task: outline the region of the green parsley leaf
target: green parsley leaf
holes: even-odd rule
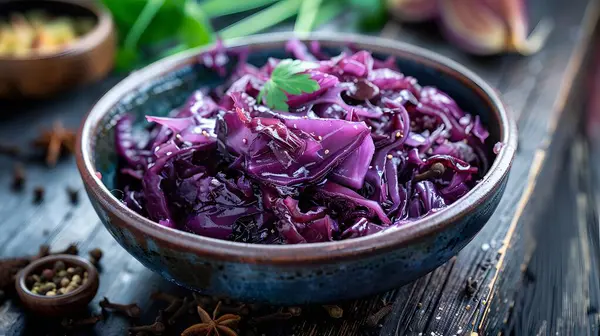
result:
[[[303,73],[308,70],[319,66],[314,63],[298,60],[284,59],[278,64],[273,71],[269,80],[265,83],[258,96],[257,100],[276,110],[284,111],[288,111],[289,107],[287,103],[287,98],[286,94],[299,95],[303,93],[312,93],[318,90],[319,86],[318,82],[312,79],[309,74]]]

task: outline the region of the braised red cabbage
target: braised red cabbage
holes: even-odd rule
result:
[[[229,71],[227,65],[234,57],[220,47],[199,57],[206,67],[227,78],[223,87],[198,89],[183,106],[166,117],[146,116],[150,125],[138,136],[134,135],[132,115],[123,115],[115,126],[116,153],[119,157],[118,185],[124,192],[123,202],[131,209],[162,225],[213,238],[252,243],[272,244],[324,242],[366,236],[414,221],[441,210],[464,196],[478,181],[488,168],[487,148],[484,144],[489,134],[479,117],[464,112],[450,96],[434,87],[420,86],[415,78],[402,74],[396,67],[394,59],[376,60],[368,51],[346,52],[330,58],[315,41],[308,48],[299,41],[290,41],[285,49],[293,58],[314,63],[306,73],[320,85],[317,91],[295,95],[286,93],[288,111],[276,111],[257,101],[258,94],[280,60],[271,59],[261,68],[245,63],[245,55],[238,55],[238,64]]]

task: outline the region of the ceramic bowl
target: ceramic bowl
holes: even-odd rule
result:
[[[72,314],[76,314],[86,310],[88,303],[93,299],[97,292],[99,284],[99,277],[96,268],[87,260],[77,256],[69,255],[53,255],[35,260],[31,263],[18,274],[15,281],[16,290],[22,304],[30,311],[43,316],[64,316]],[[66,294],[54,296],[46,296],[32,293],[28,288],[26,282],[27,277],[33,274],[39,274],[45,269],[52,269],[56,261],[63,261],[67,267],[81,267],[84,271],[88,273],[88,280],[74,291]]]
[[[93,29],[72,44],[55,53],[39,55],[34,54],[18,57],[0,56],[0,98],[8,99],[31,98],[43,98],[72,87],[97,80],[105,76],[113,67],[116,39],[112,19],[109,12],[96,5],[94,1],[60,0],[36,0],[28,1],[11,0],[0,2],[0,18],[16,11],[20,13],[40,9],[54,15],[60,15],[91,18],[96,21]]]
[[[376,57],[395,56],[402,72],[417,78],[422,85],[434,85],[450,94],[466,110],[479,115],[490,132],[488,152],[491,158],[493,145],[498,141],[504,144],[483,180],[458,202],[435,214],[385,233],[343,241],[297,245],[255,245],[212,239],[160,226],[128,209],[112,193],[117,159],[114,147],[114,122],[121,113],[133,113],[141,123],[144,115],[163,115],[183,103],[193,90],[203,85],[218,85],[222,80],[198,64],[198,56],[204,49],[194,50],[170,57],[134,73],[110,90],[93,108],[84,121],[79,134],[77,162],[87,192],[95,209],[108,230],[121,245],[143,264],[172,282],[204,293],[246,300],[285,304],[324,302],[356,298],[398,287],[426,274],[456,255],[486,223],[499,203],[506,185],[517,142],[516,127],[494,90],[475,74],[455,62],[429,51],[399,42],[374,37],[337,34],[313,34],[305,40],[316,40],[331,51],[338,52],[350,42],[357,48],[372,51]],[[250,50],[249,63],[264,64],[268,56],[285,57],[284,44],[294,35],[280,33],[250,37],[231,42],[230,47],[242,46]]]

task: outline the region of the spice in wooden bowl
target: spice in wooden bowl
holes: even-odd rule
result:
[[[0,99],[19,100],[25,98],[44,98],[79,85],[92,82],[104,77],[113,66],[116,43],[116,36],[111,15],[107,10],[95,1],[65,0],[34,0],[28,1],[9,0],[0,2],[0,68]]]
[[[82,36],[86,34],[92,30],[95,24],[94,19],[83,17],[55,16],[43,10],[31,10],[24,13],[13,12],[9,14],[7,18],[0,19],[0,56],[10,56],[15,57],[26,56],[34,54],[45,54],[57,52],[72,44]]]
[[[63,316],[75,313],[85,308],[95,295],[98,289],[99,279],[97,270],[90,262],[83,258],[71,255],[54,255],[35,260],[20,272],[15,281],[17,292],[24,306],[31,311],[41,315],[50,316]]]
[[[88,282],[89,273],[79,266],[73,267],[67,267],[62,260],[57,260],[54,264],[52,268],[46,268],[41,271],[40,274],[32,274],[26,277],[26,284],[32,293],[41,295],[50,296],[63,295],[74,291]]]

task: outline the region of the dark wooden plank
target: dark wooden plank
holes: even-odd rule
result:
[[[561,181],[554,186],[545,214],[539,217],[539,222],[534,237],[537,244],[531,260],[528,264],[522,283],[515,299],[513,311],[506,326],[502,330],[505,335],[598,335],[598,310],[600,283],[598,279],[598,259],[600,255],[598,248],[598,236],[593,234],[598,228],[598,218],[593,207],[595,197],[591,184],[589,158],[590,154],[585,139],[579,135],[568,149],[567,159],[562,166]]]
[[[424,284],[428,295],[439,297],[438,304],[428,311],[431,321],[426,329],[420,328],[411,311],[405,307],[405,302],[414,302],[413,296],[398,298],[395,310],[408,312],[404,323],[398,323],[396,318],[389,320],[382,330],[381,335],[411,333],[451,335],[481,329],[483,314],[487,316],[488,302],[497,293],[509,293],[511,288],[504,285],[520,280],[520,265],[526,254],[523,248],[519,248],[520,252],[508,255],[504,253],[510,245],[513,252],[517,244],[522,245],[530,217],[521,216],[525,213],[533,213],[536,206],[531,201],[535,183],[540,177],[541,167],[549,165],[547,151],[551,139],[562,131],[569,133],[573,131],[563,128],[553,132],[563,110],[564,100],[571,87],[556,83],[557,78],[572,78],[581,64],[582,52],[587,48],[591,27],[580,28],[575,22],[583,22],[585,3],[551,2],[548,6],[554,6],[554,12],[561,13],[558,26],[565,28],[554,32],[546,49],[532,58],[511,60],[511,67],[518,70],[508,72],[500,81],[500,91],[506,94],[505,99],[519,119],[519,127],[522,140],[506,193],[500,206],[490,223],[457,258],[443,290],[432,289],[430,284]],[[477,280],[481,287],[473,299],[465,295],[465,284],[469,277]],[[569,51],[561,42],[573,36],[574,29],[579,29],[576,51]],[[481,266],[492,260],[495,265],[485,271]],[[435,310],[444,310],[445,315],[438,319]],[[504,299],[496,303],[502,295],[496,295],[495,306],[502,305]],[[588,26],[597,19],[588,15]],[[595,8],[589,8],[588,13],[595,14]],[[552,161],[559,162],[561,157],[553,157]],[[526,79],[533,81],[535,85],[528,84]],[[565,143],[564,136],[558,143]],[[521,96],[519,92],[529,92]]]
[[[555,137],[541,140],[541,147],[545,149],[546,156],[548,157],[539,177],[540,184],[535,196],[530,200],[531,206],[529,210],[544,208],[546,204],[553,202],[554,183],[564,183],[561,161],[569,159],[563,154],[567,153],[564,148],[569,147],[574,134],[578,127],[585,106],[587,79],[591,62],[592,48],[588,48],[587,52],[580,53],[569,65],[573,71],[570,75],[575,79],[559,94],[560,98],[552,108],[563,112],[560,118],[547,126],[551,129],[556,130]],[[540,240],[536,232],[536,225],[530,225],[525,229],[521,230],[521,234],[515,235],[511,241],[511,247],[505,254],[508,261],[498,281],[496,295],[490,306],[492,314],[486,322],[487,330],[493,333],[502,331],[515,302],[515,296],[519,294],[521,279],[536,245]],[[586,46],[593,46],[595,38],[598,34],[597,17],[590,21],[589,33],[584,42]],[[536,223],[540,211],[528,211],[523,215],[522,222],[527,223]],[[592,14],[597,15],[599,7],[597,2],[592,2],[594,11],[587,10],[588,17]],[[539,101],[534,104],[549,109],[544,101]],[[565,322],[565,325],[576,322],[572,320]],[[566,249],[566,246],[556,246],[556,249],[562,248]],[[520,268],[515,260],[521,260]],[[584,66],[575,66],[576,62]],[[536,119],[532,119],[530,123],[535,123]],[[580,68],[579,72],[575,68]]]

